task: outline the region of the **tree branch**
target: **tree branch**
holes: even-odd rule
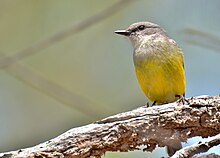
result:
[[[129,0],[120,0],[93,15],[78,22],[44,39],[42,39],[35,43],[19,51],[14,52],[12,56],[7,56],[2,53],[0,55],[0,69],[6,69],[10,74],[26,84],[27,85],[33,87],[38,90],[44,93],[67,106],[70,106],[81,112],[82,112],[96,119],[99,112],[100,114],[100,109],[97,104],[93,106],[95,103],[87,98],[75,93],[71,92],[60,85],[45,78],[36,73],[30,69],[30,66],[26,66],[18,63],[20,60],[35,54],[69,37],[81,32],[98,23],[106,19],[115,14],[123,9],[128,5],[135,1]],[[111,109],[105,110],[107,111]],[[100,116],[98,118],[102,118]]]
[[[199,97],[191,98],[184,102],[179,101],[161,106],[148,107],[144,106],[131,111],[115,115],[85,126],[74,128],[51,140],[33,147],[11,152],[0,154],[0,158],[10,157],[17,158],[28,158],[51,157],[83,158],[93,156],[99,158],[107,151],[119,151],[140,150],[139,145],[145,145],[144,151],[153,151],[157,145],[161,147],[171,144],[177,139],[183,142],[192,137],[197,136],[207,137],[216,135],[220,133],[220,96],[201,96]]]
[[[80,32],[86,29],[87,28],[92,26],[103,20],[104,20],[109,17],[116,13],[122,9],[128,4],[132,2],[132,0],[120,0],[112,5],[97,13],[71,26],[59,32],[57,32],[49,37],[45,39],[43,39],[33,44],[22,50],[15,52],[13,56],[7,56],[1,59],[0,60],[0,69],[7,67],[24,58],[34,54],[51,46],[70,36]]]
[[[212,154],[214,153],[210,154],[199,156],[195,156],[192,158],[220,158],[220,155],[218,154]]]
[[[207,151],[211,148],[220,144],[220,134],[219,134],[215,136],[208,139],[209,140],[204,140],[190,146],[183,148],[175,153],[172,157],[173,158],[187,158],[192,156],[196,154],[202,153]]]

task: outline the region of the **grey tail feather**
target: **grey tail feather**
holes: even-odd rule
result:
[[[176,151],[180,150],[182,147],[181,143],[182,142],[178,141],[172,144],[173,145],[166,146],[166,150],[169,157],[170,155],[170,157],[174,155]]]

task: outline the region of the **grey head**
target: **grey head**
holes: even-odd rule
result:
[[[123,30],[119,30],[115,31],[115,33],[120,35],[127,36],[130,40],[132,44],[134,47],[141,43],[141,41],[147,38],[152,37],[157,37],[161,36],[161,35],[166,37],[165,31],[158,25],[154,23],[148,22],[138,22],[130,25],[127,29]]]

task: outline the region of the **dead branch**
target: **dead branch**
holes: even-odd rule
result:
[[[73,158],[100,157],[107,151],[119,151],[140,150],[139,145],[145,145],[144,151],[153,151],[158,146],[162,147],[168,145],[177,139],[183,142],[192,137],[197,136],[207,137],[216,135],[220,133],[220,96],[201,96],[199,97],[191,98],[184,102],[179,101],[161,106],[146,107],[146,106],[141,107],[128,112],[122,113],[109,117],[88,125],[72,129],[53,139],[33,147],[0,154],[0,158],[6,157],[9,158],[38,158],[44,157],[46,158],[51,157],[64,158],[62,157]]]
[[[218,154],[211,153],[213,154],[209,154],[200,156],[193,156],[193,158],[220,158],[220,155]]]
[[[212,137],[207,140],[204,140],[202,141],[187,147],[183,148],[180,150],[176,152],[177,153],[173,155],[172,158],[186,158],[191,157],[196,154],[202,153],[207,151],[214,146],[216,146],[220,144],[220,134],[217,135]]]

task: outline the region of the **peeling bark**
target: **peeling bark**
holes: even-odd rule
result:
[[[201,97],[190,98],[183,102],[179,101],[159,106],[148,107],[144,106],[131,111],[122,113],[109,117],[88,125],[72,129],[51,140],[33,147],[0,154],[0,158],[44,158],[54,157],[61,158],[73,158],[100,157],[107,151],[119,151],[123,152],[133,150],[140,150],[139,145],[145,145],[144,151],[149,151],[151,152],[158,146],[162,147],[173,143],[177,140],[184,142],[189,138],[196,136],[208,137],[216,135],[220,133],[220,96],[199,96]]]
[[[196,154],[202,153],[207,151],[211,148],[220,144],[220,134],[217,135],[206,140],[204,140],[190,146],[183,148],[175,153],[171,158],[186,158],[191,157]]]

